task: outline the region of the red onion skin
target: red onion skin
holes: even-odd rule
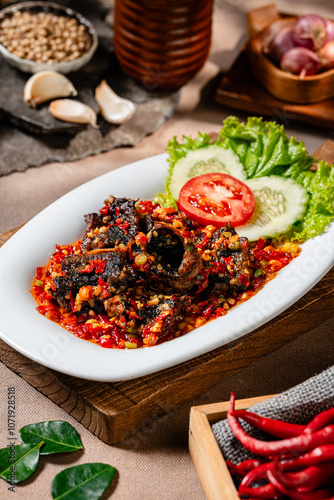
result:
[[[321,63],[317,55],[312,51],[304,47],[296,47],[291,49],[285,53],[281,60],[281,67],[283,70],[299,76],[301,79],[307,76],[313,75],[318,72],[321,66]]]
[[[264,52],[268,57],[270,59],[274,62],[279,65],[282,57],[286,52],[295,46],[293,38],[293,28],[286,27],[281,29],[270,41],[268,45],[264,48]]]
[[[332,40],[328,42],[319,50],[318,54],[323,67],[327,69],[333,68],[334,66],[334,40]]]
[[[313,50],[319,50],[324,44],[326,39],[327,31],[326,22],[324,18],[315,14],[307,14],[298,18],[294,27],[293,36],[295,45],[307,48]]]
[[[334,23],[331,21],[327,19],[325,19],[326,27],[326,35],[325,44],[330,41],[333,40],[334,40]]]

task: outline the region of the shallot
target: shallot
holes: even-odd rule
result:
[[[319,50],[324,44],[326,39],[327,31],[326,22],[324,18],[315,14],[310,14],[302,16],[298,18],[294,27],[293,35],[294,39],[296,45],[304,47],[313,50]]]
[[[286,52],[282,58],[280,66],[283,70],[299,76],[302,80],[306,76],[312,75],[318,72],[321,67],[321,63],[319,57],[312,51],[304,47],[295,47]]]
[[[330,42],[328,41],[334,40],[334,23],[331,21],[327,19],[325,19],[326,25],[326,36],[325,43]]]
[[[327,42],[320,50],[318,54],[321,61],[322,66],[327,69],[333,68],[334,66],[334,40],[330,40],[332,41]]]
[[[315,14],[308,14],[298,17],[293,26],[281,28],[271,39],[263,49],[268,58],[282,69],[290,73],[297,75],[302,79],[306,76],[313,75],[321,71],[330,69],[334,67],[334,22]]]
[[[281,29],[270,41],[268,45],[264,49],[264,53],[274,62],[278,64],[280,63],[282,57],[288,50],[292,49],[295,45],[293,38],[293,29],[288,27]]]

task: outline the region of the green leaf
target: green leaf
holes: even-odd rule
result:
[[[60,472],[54,479],[51,486],[51,494],[53,500],[97,500],[101,498],[113,479],[116,469],[108,464],[98,463],[87,463],[68,468]]]
[[[294,228],[296,232],[292,234],[292,237],[300,241],[313,237],[323,232],[334,218],[334,166],[329,166],[325,161],[319,162],[317,170],[314,172],[312,171],[302,172],[296,180],[305,187],[311,196],[307,210],[302,221]]]
[[[32,476],[36,470],[39,462],[40,450],[41,447],[44,443],[40,441],[37,445],[33,444],[24,444],[13,446],[9,446],[6,448],[0,449],[0,477],[11,483],[13,485],[21,482]]]
[[[220,135],[223,140],[223,147],[231,149],[238,155],[246,170],[249,178],[262,176],[275,175],[291,176],[308,168],[314,160],[307,152],[303,142],[299,142],[293,137],[289,139],[286,134],[283,126],[273,122],[265,121],[261,118],[257,117],[249,117],[247,123],[239,122],[238,118],[230,115],[224,122]]]
[[[82,442],[79,435],[73,426],[64,421],[47,421],[24,426],[20,430],[20,438],[22,442],[32,444],[44,441],[45,445],[41,451],[41,455],[63,452],[72,452],[83,448]]]

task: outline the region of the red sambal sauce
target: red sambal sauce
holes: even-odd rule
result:
[[[296,243],[286,242],[279,246],[274,246],[270,240],[260,239],[256,242],[250,243],[241,237],[249,252],[252,274],[243,276],[239,272],[239,282],[247,287],[247,291],[235,292],[226,297],[216,294],[205,296],[205,289],[209,274],[222,275],[228,268],[233,281],[233,260],[228,257],[220,261],[210,260],[210,253],[207,249],[207,244],[213,232],[217,229],[213,226],[202,227],[203,232],[201,240],[195,246],[207,265],[206,271],[197,277],[197,288],[186,293],[192,298],[187,308],[187,315],[168,332],[160,335],[162,322],[172,313],[168,310],[163,311],[155,319],[154,324],[146,325],[139,335],[135,328],[136,320],[141,319],[138,313],[138,302],[130,293],[125,292],[128,298],[128,305],[123,314],[114,316],[92,309],[83,312],[77,309],[78,298],[69,293],[71,310],[65,312],[51,293],[56,289],[53,278],[63,275],[61,264],[67,255],[82,255],[81,240],[69,245],[56,245],[56,250],[47,265],[36,269],[36,275],[32,284],[31,292],[38,305],[36,310],[48,319],[57,323],[76,336],[104,347],[121,349],[153,346],[183,335],[196,328],[227,313],[231,308],[251,298],[269,281],[275,277],[278,271],[291,262],[300,253],[300,248]],[[136,206],[139,216],[148,215],[157,221],[162,221],[176,227],[179,232],[189,239],[192,235],[192,224],[187,224],[185,215],[171,208],[163,208],[148,201],[140,201]],[[80,300],[89,300],[96,292],[96,287],[86,286],[79,290]],[[95,260],[93,266],[90,262],[82,272],[102,272],[105,264]],[[107,284],[99,277],[98,290],[102,297],[109,297]],[[136,244],[147,244],[147,236],[140,232],[136,237]],[[153,263],[149,260],[140,266],[141,271],[148,269]],[[147,285],[142,278],[137,285],[142,289]],[[228,239],[229,244],[235,244],[236,236]],[[107,205],[100,210],[101,215],[107,213]],[[134,256],[133,269],[138,268],[135,258]],[[171,294],[170,298],[177,299],[178,294]],[[131,247],[128,252],[131,256]]]

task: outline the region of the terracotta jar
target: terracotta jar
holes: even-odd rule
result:
[[[180,88],[186,83],[202,68],[209,54],[211,39],[211,27],[213,0],[115,0],[114,21],[114,44],[116,56],[121,68],[125,72],[146,88],[152,90],[172,91]]]

